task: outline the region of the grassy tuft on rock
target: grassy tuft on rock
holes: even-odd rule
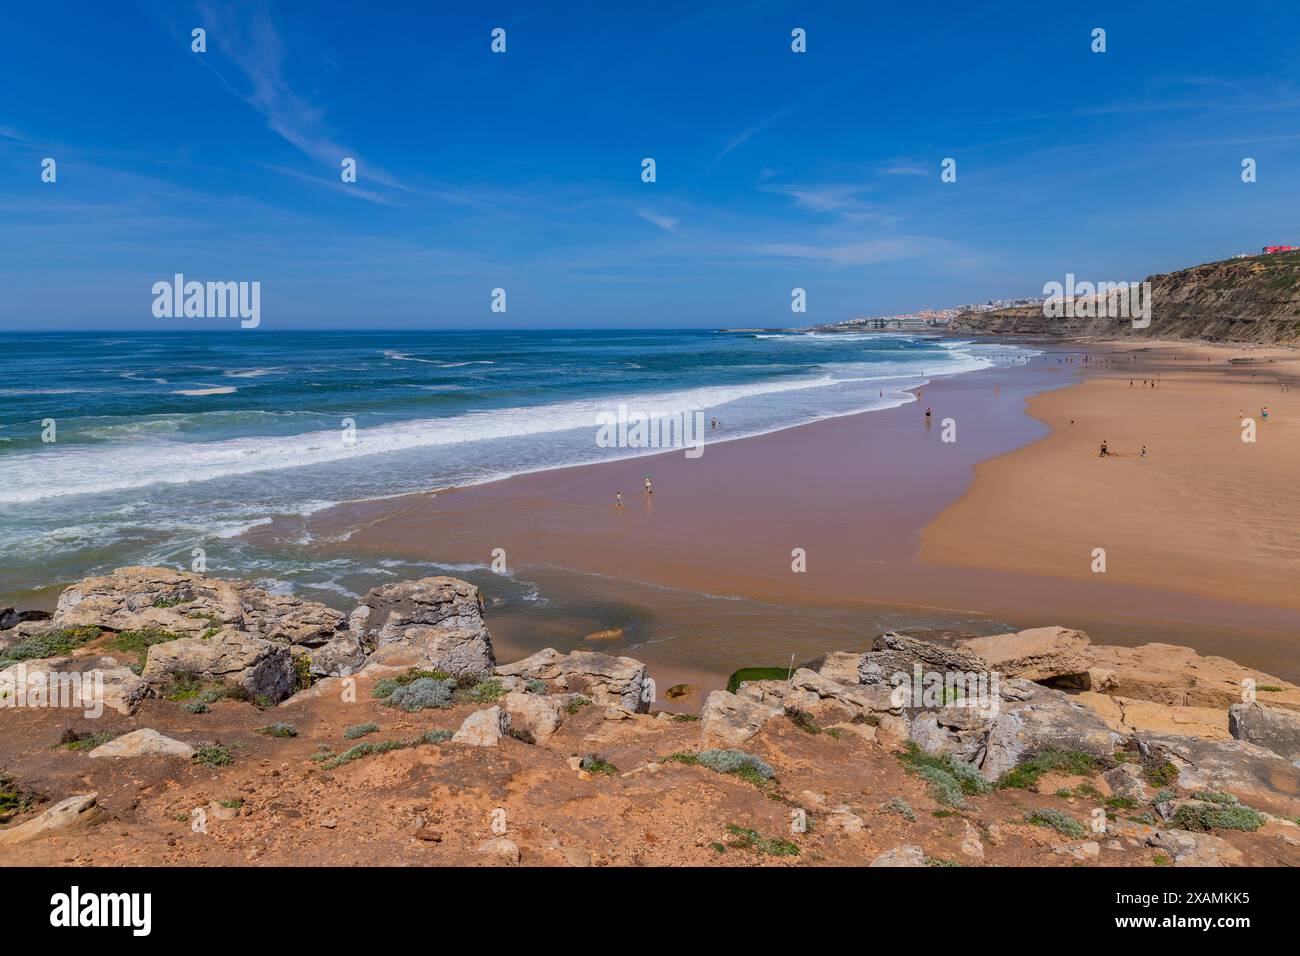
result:
[[[376,683],[372,691],[372,696],[376,698],[388,698],[397,689],[408,685],[418,680],[426,678],[441,681],[453,679],[452,675],[444,671],[438,670],[424,670],[413,667],[402,674],[392,677],[382,679]]]
[[[742,683],[749,681],[771,680],[784,681],[789,679],[790,671],[789,667],[750,667],[737,670],[729,677],[726,688],[728,692],[735,693]]]
[[[56,746],[72,751],[87,751],[92,750],[120,736],[120,732],[106,731],[91,733],[74,731],[70,728],[64,730]]]
[[[581,760],[580,765],[581,769],[593,774],[600,774],[613,776],[618,774],[618,770],[613,764],[601,757],[593,754],[585,757]]]
[[[1032,812],[1025,817],[1026,822],[1034,825],[1052,828],[1063,835],[1073,839],[1079,839],[1087,835],[1087,830],[1081,823],[1061,810],[1054,808],[1043,808]]]
[[[287,723],[277,722],[256,729],[254,732],[264,736],[279,738],[289,738],[297,736],[297,732],[295,727]]]
[[[910,803],[901,797],[896,796],[878,806],[878,813],[897,815],[910,822],[916,822],[917,818],[914,810]]]
[[[571,716],[578,714],[583,708],[591,705],[591,700],[585,696],[579,695],[575,695],[568,700],[565,706],[566,713]]]
[[[155,645],[180,639],[184,636],[158,627],[147,627],[119,632],[112,643],[113,649],[125,653],[137,655],[137,662],[131,665],[131,669],[138,673],[142,671],[147,660],[149,648]]]
[[[948,755],[938,756],[930,754],[911,741],[906,750],[898,754],[898,758],[909,771],[919,776],[928,784],[930,795],[941,804],[961,809],[969,806],[964,796],[988,793],[993,788],[973,766]]]
[[[775,779],[775,770],[760,758],[740,750],[728,748],[729,749],[711,749],[698,752],[681,751],[662,758],[661,762],[673,762],[703,766],[716,772],[735,776],[760,787],[764,786]]]
[[[60,629],[32,636],[15,644],[7,650],[0,653],[0,669],[24,661],[63,656],[99,637],[102,632],[98,626],[85,626]]]
[[[447,708],[451,706],[456,685],[455,678],[438,679],[431,677],[421,677],[411,682],[394,688],[387,697],[386,703],[412,713],[428,709]]]
[[[197,764],[212,769],[232,764],[234,760],[229,748],[220,744],[207,744],[198,746],[194,750],[192,761]]]
[[[1049,773],[1056,773],[1073,776],[1091,776],[1107,768],[1107,762],[1096,755],[1081,751],[1058,748],[1049,748],[1027,759],[1001,776],[996,785],[1001,788],[1032,789],[1042,775]]]
[[[1171,823],[1178,828],[1195,832],[1206,832],[1216,829],[1251,831],[1259,829],[1266,821],[1263,815],[1249,807],[1239,804],[1200,803],[1183,805],[1175,813]]]
[[[741,827],[735,824],[728,824],[726,829],[731,838],[732,848],[753,850],[761,855],[786,856],[797,856],[800,852],[799,847],[791,841],[780,838],[765,838],[754,829]]]

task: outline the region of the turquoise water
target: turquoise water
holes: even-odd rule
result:
[[[357,578],[358,568],[323,569],[285,542],[272,553],[255,551],[239,537],[277,515],[308,515],[337,502],[373,498],[654,451],[599,445],[597,419],[624,404],[648,414],[699,415],[721,421],[707,440],[730,440],[838,415],[891,407],[913,399],[905,390],[937,376],[961,374],[1026,355],[1013,349],[900,334],[729,333],[705,331],[581,332],[258,332],[212,334],[9,334],[0,336],[10,360],[0,390],[0,598],[133,562],[188,567],[196,546],[215,556],[211,573],[257,578],[271,587],[352,591],[338,581]]]

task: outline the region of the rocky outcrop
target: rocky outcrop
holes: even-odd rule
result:
[[[1121,737],[1115,733],[1092,711],[1076,703],[1066,693],[1021,679],[1013,679],[1002,684],[996,708],[950,706],[915,713],[911,723],[911,740],[930,753],[951,755],[977,767],[986,779],[994,780],[1030,756],[1050,748],[1068,749],[1108,757]]]
[[[44,658],[17,663],[0,672],[0,688],[18,688],[24,684],[29,688],[40,687],[53,690],[51,695],[59,698],[46,705],[73,708],[88,712],[98,712],[100,705],[124,715],[133,715],[150,690],[148,682],[112,658],[96,656]]]
[[[1248,704],[1236,704],[1229,708],[1228,719],[1230,732],[1232,737],[1270,750],[1295,764],[1300,765],[1300,717],[1292,713],[1264,706],[1257,702]]]
[[[544,743],[560,728],[563,718],[563,708],[559,697],[511,691],[502,698],[501,704],[510,718],[510,726],[512,730],[525,731],[532,735],[537,743]]]
[[[1226,658],[1201,655],[1190,647],[1160,643],[1152,643],[1133,647],[1090,645],[1088,655],[1092,666],[1110,671],[1110,687],[1102,689],[1119,696],[1176,706],[1195,706],[1225,709],[1242,701],[1245,681],[1253,681],[1257,687],[1276,688],[1265,692],[1269,706],[1300,712],[1300,688],[1272,675],[1240,665]]]
[[[842,684],[856,684],[861,682],[859,671],[862,653],[840,652],[831,652],[809,664],[808,668],[822,676]]]
[[[1078,313],[1072,318],[1047,318],[1042,305],[983,312],[963,312],[948,324],[950,334],[1006,334],[1018,336],[1089,336],[1105,338],[1130,337],[1264,343],[1300,341],[1300,252],[1256,255],[1202,264],[1175,272],[1150,276],[1151,322],[1137,329],[1130,318],[1088,317]]]
[[[958,646],[983,661],[988,669],[1006,677],[1040,681],[1085,675],[1092,664],[1086,652],[1090,642],[1086,634],[1077,630],[1061,627],[1042,627],[961,641]]]
[[[202,676],[231,681],[273,701],[287,696],[294,688],[294,659],[315,678],[350,675],[372,662],[375,667],[441,669],[460,675],[489,671],[495,662],[476,587],[449,577],[433,577],[378,587],[369,592],[350,616],[319,603],[288,595],[271,593],[242,581],[218,579],[166,568],[130,567],[81,581],[62,592],[52,621],[39,627],[50,629],[92,625],[116,632],[152,629],[182,638],[152,647],[146,677],[152,681],[186,669]],[[10,632],[23,637],[21,623]]]
[[[861,685],[840,683],[809,669],[801,668],[793,674],[784,698],[784,708],[788,711],[801,711],[815,717],[830,718],[836,710],[842,712],[845,717],[870,716],[888,713],[899,714],[903,708],[894,701],[894,689],[884,684]]]
[[[905,845],[885,852],[876,857],[871,863],[870,867],[924,867],[929,865],[925,852],[921,847],[914,845]]]
[[[732,694],[722,689],[709,694],[705,701],[700,716],[699,724],[703,734],[731,744],[742,743],[757,733],[768,720],[783,713],[783,707]]]
[[[510,727],[509,717],[497,706],[493,706],[483,710],[477,711],[465,719],[461,726],[451,738],[451,742],[480,747],[496,747],[503,736],[503,727]]]
[[[892,684],[895,674],[912,675],[918,665],[923,672],[978,672],[988,669],[977,656],[960,649],[927,641],[890,631],[879,636],[874,640],[872,650],[861,655],[858,668],[860,684]]]
[[[1075,698],[1098,713],[1114,731],[1126,734],[1141,732],[1161,734],[1185,734],[1211,739],[1229,739],[1227,711],[1219,708],[1169,705],[1088,691],[1078,694]]]
[[[92,758],[130,758],[148,756],[164,756],[188,759],[194,755],[193,747],[183,742],[165,736],[152,729],[146,728],[122,735],[101,745],[87,755]]]
[[[637,713],[648,712],[649,696],[646,692],[647,671],[645,665],[631,658],[613,656],[590,651],[574,651],[566,655],[550,647],[515,663],[497,667],[495,673],[504,676],[541,680],[554,690],[584,695],[598,706],[618,706]]]
[[[149,650],[142,676],[152,683],[161,683],[171,676],[180,674],[193,675],[203,680],[240,687],[256,698],[263,698],[271,703],[278,703],[294,693],[297,681],[292,654],[288,645],[238,634],[221,633],[211,638],[187,638],[154,645]]]
[[[1300,798],[1300,769],[1285,758],[1265,748],[1240,740],[1214,741],[1192,737],[1168,735],[1141,735],[1138,739],[1157,761],[1166,760],[1177,769],[1177,786],[1187,790],[1211,789],[1244,795],[1249,793]]]
[[[495,663],[489,632],[482,618],[482,602],[477,588],[467,582],[450,577],[438,576],[386,585],[370,590],[349,617],[350,644],[344,654],[362,652],[370,654],[368,663],[398,667],[415,666],[446,671],[456,675],[476,674],[491,670]]]
[[[89,577],[67,588],[59,598],[52,622],[61,627],[92,625],[116,631],[156,628],[185,636],[199,636],[215,628],[233,630],[255,638],[313,647],[325,644],[346,626],[344,614],[321,604],[289,595],[271,594],[244,581],[210,578],[199,574],[158,567],[125,567],[103,576]]]
[[[97,792],[69,797],[57,803],[32,819],[0,831],[0,848],[15,846],[41,838],[63,830],[90,825],[103,818],[97,803]]]

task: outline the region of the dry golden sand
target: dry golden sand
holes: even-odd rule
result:
[[[1048,437],[976,466],[972,488],[924,530],[922,561],[1076,579],[1101,579],[1092,569],[1094,548],[1105,549],[1105,582],[1192,593],[1234,602],[1300,609],[1300,506],[1300,389],[1282,391],[1282,381],[1300,381],[1300,357],[1292,350],[1160,345],[1153,347],[1111,345],[1124,360],[1090,372],[1078,385],[1031,398],[1028,411],[1052,427]],[[1257,422],[1257,441],[1243,442],[1243,417]],[[1110,457],[1099,457],[1100,441],[1108,441]],[[1141,386],[1156,375],[1158,387]]]

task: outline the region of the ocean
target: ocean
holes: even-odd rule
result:
[[[335,504],[499,479],[517,474],[644,453],[649,449],[604,447],[596,442],[598,415],[614,413],[620,403],[653,414],[700,414],[721,422],[708,441],[732,440],[836,416],[892,407],[914,400],[907,390],[938,376],[956,375],[1024,358],[1029,351],[901,333],[824,334],[693,331],[259,332],[4,334],[8,371],[0,389],[0,602],[17,603],[38,589],[131,563],[190,567],[195,548],[204,550],[212,575],[253,578],[273,590],[304,590],[316,598],[342,601],[384,577],[450,569],[436,564],[436,542],[428,566],[398,570],[315,559],[309,534],[251,544],[240,536],[281,516],[306,516]],[[519,582],[519,598],[544,599],[529,582]]]

